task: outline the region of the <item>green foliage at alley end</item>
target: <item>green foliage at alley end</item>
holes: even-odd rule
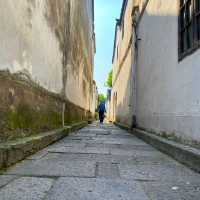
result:
[[[107,81],[106,79],[105,86],[111,88],[112,88],[112,84],[113,74],[113,70],[109,70],[111,71],[108,73]]]

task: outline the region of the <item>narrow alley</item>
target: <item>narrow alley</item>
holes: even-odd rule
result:
[[[164,200],[178,200],[182,199],[189,200],[199,200],[200,194],[200,175],[196,173],[150,146],[129,133],[111,124],[100,125],[96,122],[78,131],[70,134],[70,135],[12,167],[7,170],[4,174],[0,176],[0,200],[82,200]]]
[[[0,0],[0,200],[200,200],[200,38],[200,0]]]

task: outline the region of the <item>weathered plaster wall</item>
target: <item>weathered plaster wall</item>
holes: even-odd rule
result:
[[[200,84],[200,72],[199,68],[200,58],[200,51],[198,50],[193,54],[187,57],[182,61],[178,63],[178,0],[150,0],[139,25],[139,36],[141,40],[139,43],[139,55],[138,62],[137,85],[138,96],[137,97],[137,121],[139,126],[152,131],[169,135],[170,136],[179,137],[189,142],[194,140],[200,142],[200,93],[198,88]]]
[[[51,91],[55,92],[60,93],[62,89],[62,54],[60,50],[59,43],[56,37],[54,32],[52,32],[51,28],[48,24],[45,16],[47,11],[47,1],[31,0],[20,0],[16,1],[12,0],[3,1],[5,0],[0,0],[0,21],[1,19],[0,28],[0,70],[8,69],[12,72],[20,72],[22,71],[30,75],[34,81],[39,82],[42,86]]]
[[[93,85],[93,59],[95,51],[93,0],[6,0],[8,1],[0,0],[0,74],[2,78],[0,88],[1,98],[2,102],[0,106],[0,120],[1,118],[0,129],[11,137],[13,132],[21,133],[25,133],[42,131],[44,126],[51,129],[62,125],[63,103],[65,104],[65,123],[87,119],[90,115],[92,105]],[[56,122],[47,117],[49,112],[54,112],[56,116]],[[24,116],[20,117],[21,108],[25,107]],[[7,112],[14,116],[14,125],[10,126],[13,122],[13,117],[8,117]],[[10,101],[10,94],[15,96],[14,100]],[[26,116],[33,117],[29,120],[25,120]],[[46,121],[39,118],[40,114]]]
[[[133,110],[133,102],[132,89],[133,85],[132,68],[133,64],[132,49],[132,17],[133,1],[128,1],[125,9],[124,14],[121,20],[121,25],[117,27],[115,51],[113,63],[113,83],[111,103],[110,105],[111,107],[109,116],[111,116],[111,120],[115,120],[126,125],[131,126],[132,122]]]
[[[69,44],[71,48],[71,52],[68,52],[66,67],[65,87],[65,92],[68,99],[78,105],[83,106],[88,110],[92,109],[91,108],[91,99],[93,87],[93,63],[94,63],[93,59],[95,50],[94,47],[94,38],[92,4],[92,0],[85,0],[77,1],[71,0],[70,14],[71,25],[70,28],[70,39]]]
[[[12,73],[21,72],[27,73],[35,81],[50,91],[58,93],[64,91],[67,98],[76,104],[89,110],[90,106],[90,97],[92,93],[93,69],[94,44],[93,9],[93,0],[82,0],[78,1],[70,0],[21,0],[17,1],[11,0],[6,1],[0,0],[0,17],[1,21],[0,26],[0,70],[9,69]]]

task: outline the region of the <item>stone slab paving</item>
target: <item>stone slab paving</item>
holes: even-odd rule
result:
[[[44,178],[26,177],[22,177],[20,178],[15,180],[9,184],[4,187],[4,188],[0,190],[0,199],[3,200],[39,200],[44,199],[47,194],[47,193],[51,188],[54,181],[53,179]]]
[[[80,153],[87,154],[109,154],[109,148],[105,148],[91,147],[84,147],[86,148],[80,147],[70,147],[62,146],[64,147],[60,147],[49,149],[48,152],[57,153],[77,153],[82,154]]]
[[[10,168],[0,176],[0,200],[15,200],[19,199],[26,200],[123,200],[200,200],[200,174],[196,173],[164,154],[125,131],[111,124],[100,125],[95,123],[80,130],[57,142],[14,166]]]
[[[163,182],[168,181],[172,182],[181,181],[186,181],[184,182],[190,181],[196,178],[197,175],[199,179],[200,177],[200,176],[195,174],[189,169],[188,169],[181,165],[177,164],[178,165],[168,164],[151,164],[145,165],[126,163],[124,163],[119,165],[120,174],[121,178],[130,179],[147,180],[151,181],[150,180]]]
[[[49,199],[52,200],[75,200],[79,199],[84,200],[148,200],[148,198],[144,192],[140,184],[136,182],[131,182],[119,179],[103,179],[97,178],[93,179],[73,178],[62,178],[57,181],[57,182],[52,189],[49,194]]]
[[[10,182],[17,178],[17,176],[3,175],[1,176],[0,177],[0,188],[6,185]]]
[[[7,173],[9,175],[19,175],[24,176],[22,175],[29,176],[40,176],[40,177],[44,176],[49,177],[63,177],[67,176],[72,177],[95,177],[96,162],[92,161],[82,160],[69,160],[71,161],[65,160],[60,160],[55,162],[55,160],[39,160],[35,161],[26,161],[19,164],[15,167],[11,168]]]
[[[116,163],[110,163],[100,162],[98,163],[97,164],[97,168],[96,172],[97,177],[113,178],[118,178],[119,176],[118,164]]]

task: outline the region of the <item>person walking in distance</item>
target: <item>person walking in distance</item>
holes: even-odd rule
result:
[[[100,104],[98,110],[100,123],[103,123],[104,121],[106,109],[105,104],[105,100],[104,102],[100,102],[102,103]]]

